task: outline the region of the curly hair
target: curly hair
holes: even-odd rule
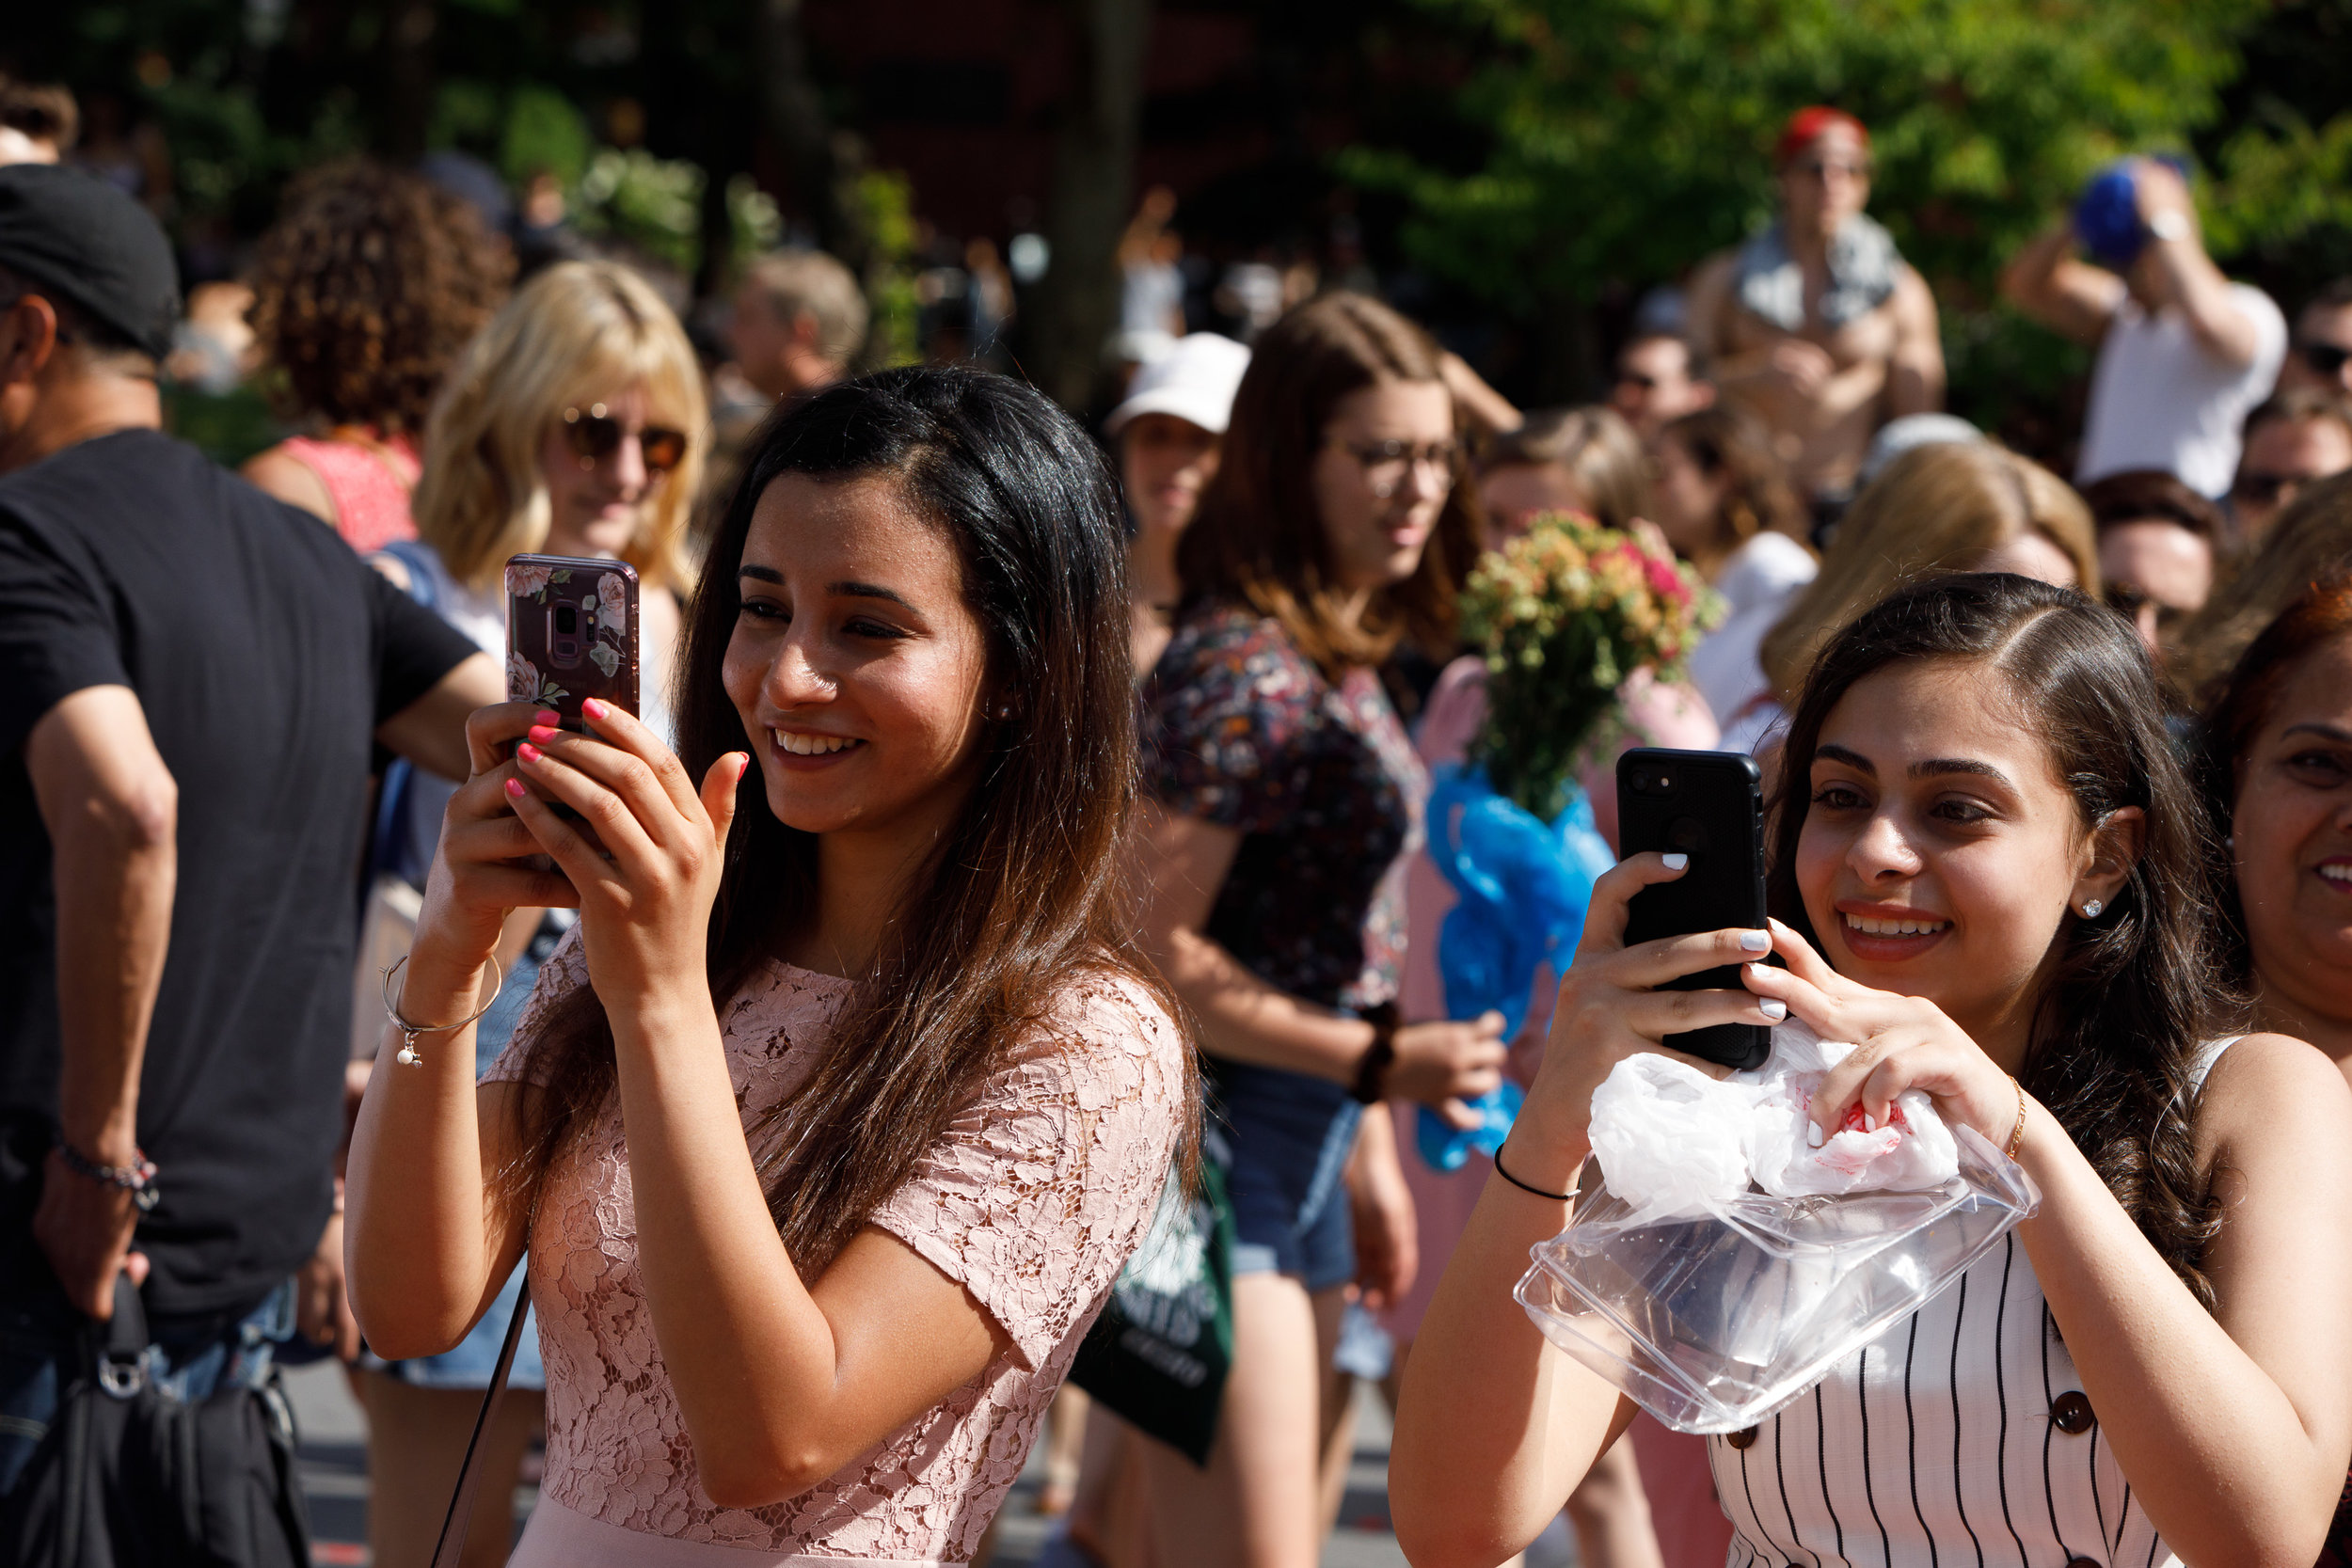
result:
[[[284,193],[279,220],[258,243],[251,280],[256,298],[249,316],[265,361],[282,372],[281,413],[373,427],[385,435],[421,432],[445,373],[505,297],[515,267],[511,250],[467,203],[416,175],[361,159],[326,165],[294,177]]]

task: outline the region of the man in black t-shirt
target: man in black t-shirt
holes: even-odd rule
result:
[[[56,1399],[84,1317],[108,1316],[118,1272],[141,1282],[151,1334],[187,1398],[267,1366],[262,1340],[283,1336],[289,1277],[331,1238],[368,774],[378,743],[440,774],[466,775],[465,715],[502,695],[493,661],[369,569],[334,533],[161,434],[154,366],[167,346],[179,292],[167,242],[146,214],[110,186],[67,170],[33,166],[0,170],[0,1495],[12,1485]]]

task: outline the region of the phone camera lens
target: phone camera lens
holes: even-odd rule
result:
[[[577,634],[579,626],[578,610],[572,605],[563,604],[556,609],[554,620],[557,632],[562,635],[569,636]]]

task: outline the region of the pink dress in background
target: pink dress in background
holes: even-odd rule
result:
[[[1730,1524],[1715,1501],[1704,1440],[1672,1433],[1644,1414],[1632,1429],[1645,1492],[1667,1568],[1720,1568],[1731,1537]],[[1420,1267],[1414,1285],[1385,1314],[1385,1324],[1401,1342],[1412,1339],[1488,1177],[1492,1163],[1474,1151],[1460,1171],[1439,1174],[1420,1158],[1415,1141],[1418,1107],[1408,1101],[1391,1102],[1405,1175],[1416,1205]],[[1718,728],[1705,701],[1686,686],[1661,686],[1645,668],[1621,687],[1626,732],[1609,754],[1581,778],[1600,833],[1613,846],[1617,832],[1614,762],[1624,751],[1639,745],[1706,751],[1717,745]],[[1406,1022],[1447,1017],[1437,950],[1440,926],[1456,896],[1425,851],[1411,856],[1406,885],[1407,939],[1400,1006]],[[1463,760],[1486,716],[1484,661],[1472,655],[1450,663],[1433,689],[1415,741],[1430,770]],[[1523,1085],[1532,1082],[1549,1027],[1557,977],[1539,970],[1526,1022],[1513,1047],[1511,1071]]]
[[[630,1178],[617,1101],[580,1148],[547,1173],[530,1241],[530,1285],[547,1371],[547,1462],[542,1495],[513,1564],[594,1568],[626,1563],[767,1565],[818,1560],[919,1564],[968,1561],[1019,1472],[1072,1358],[1151,1219],[1173,1153],[1187,1044],[1160,1006],[1133,980],[1106,975],[1072,993],[1014,1063],[998,1072],[871,1219],[967,1290],[1011,1342],[977,1379],[807,1493],[760,1510],[721,1508],[704,1492],[639,1276]],[[791,1094],[821,1059],[850,982],[773,962],[721,1009],[723,1042],[746,1127]],[[548,999],[585,978],[576,930],[548,963],[515,1039],[528,1039]],[[519,1079],[519,1046],[511,1045],[485,1081]]]
[[[345,438],[288,437],[279,449],[313,470],[326,489],[335,506],[337,532],[360,554],[373,553],[391,542],[416,538],[417,532],[410,512],[410,496],[421,471],[414,448],[405,436],[395,436],[380,446]]]

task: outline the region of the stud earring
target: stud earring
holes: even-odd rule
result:
[[[2096,918],[2102,911],[2105,906],[2102,901],[2094,899],[2087,902],[2083,907],[2082,913],[2086,919]]]

